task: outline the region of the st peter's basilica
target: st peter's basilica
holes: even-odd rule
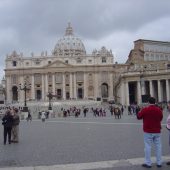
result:
[[[126,62],[127,63],[121,64],[114,62],[114,56],[111,50],[103,46],[99,49],[94,49],[91,54],[87,54],[85,47],[81,39],[76,36],[70,23],[69,23],[66,29],[63,37],[58,40],[51,54],[47,54],[47,52],[42,52],[40,56],[38,56],[32,53],[30,57],[24,55],[24,54],[14,51],[9,55],[6,56],[5,78],[6,84],[5,83],[6,91],[6,103],[19,102],[24,102],[24,91],[19,89],[25,84],[29,87],[26,93],[27,100],[34,101],[47,101],[49,92],[54,95],[53,99],[54,101],[63,100],[81,100],[85,99],[103,101],[115,100],[116,102],[124,105],[128,105],[135,102],[141,104],[147,100],[148,96],[152,96],[156,98],[158,102],[166,101],[170,101],[170,42],[166,42],[160,41],[139,39],[134,42],[134,47],[130,52]]]

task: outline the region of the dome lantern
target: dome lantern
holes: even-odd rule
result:
[[[66,29],[65,36],[72,35],[73,35],[73,28],[71,27],[71,23],[69,21],[68,26]]]

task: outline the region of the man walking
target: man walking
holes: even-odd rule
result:
[[[162,157],[161,159],[162,154],[161,137],[161,123],[163,116],[162,112],[159,107],[158,108],[155,104],[155,98],[151,97],[149,99],[149,106],[148,106],[144,108],[138,113],[137,118],[139,119],[143,119],[143,126],[144,136],[144,140],[145,150],[144,148],[145,154],[145,163],[141,165],[146,168],[150,168],[152,167],[151,154],[151,147],[152,143],[154,144],[156,152],[156,158],[157,166],[158,168],[162,167]]]

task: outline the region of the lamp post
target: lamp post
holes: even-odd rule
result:
[[[30,91],[31,84],[27,84],[25,80],[23,85],[21,84],[19,84],[20,90],[23,90],[24,92],[24,103],[23,112],[28,112],[27,101],[26,97],[26,93],[29,89]]]
[[[48,96],[49,100],[49,103],[48,110],[52,110],[51,101],[51,100],[53,96],[51,92],[48,92],[47,98]]]

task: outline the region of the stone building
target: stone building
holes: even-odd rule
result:
[[[128,105],[135,102],[140,103],[149,95],[155,96],[158,101],[165,101],[170,100],[169,87],[170,73],[169,75],[170,67],[170,42],[166,42],[146,40],[138,40],[134,42],[134,49],[130,51],[127,62],[124,64],[120,64],[114,63],[114,57],[111,50],[109,50],[104,47],[98,50],[93,50],[92,54],[87,54],[85,47],[81,39],[75,36],[73,32],[73,29],[69,23],[64,36],[60,39],[59,39],[52,52],[49,56],[46,52],[42,52],[40,56],[37,56],[32,53],[30,57],[25,56],[14,51],[14,52],[6,57],[5,80],[6,78],[6,101],[9,103],[17,101],[18,102],[23,102],[25,97],[24,90],[20,90],[21,86],[26,85],[30,87],[26,92],[26,99],[35,101],[38,100],[45,101],[49,100],[47,96],[49,92],[56,95],[52,100],[64,100],[89,99],[107,101],[112,99],[124,105]]]
[[[155,41],[140,39],[134,42],[134,49],[130,51],[126,64],[128,64],[128,68],[120,75],[120,80],[117,84],[117,90],[120,97],[120,103],[127,105],[134,102],[141,103],[146,102],[148,97],[152,96],[156,98],[157,102],[165,102],[170,100],[170,42]]]

